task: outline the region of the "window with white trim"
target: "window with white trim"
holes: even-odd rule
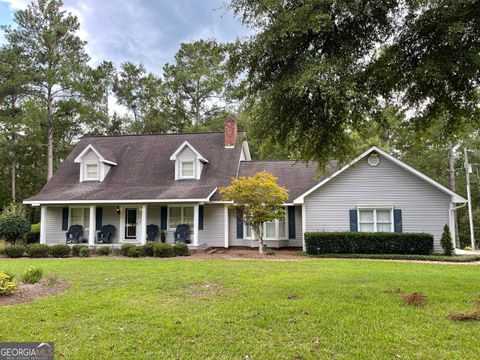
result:
[[[287,228],[286,230],[287,223],[284,219],[280,220],[276,219],[277,220],[263,223],[263,236],[265,240],[278,240],[287,238]],[[244,239],[254,239],[254,233],[251,225],[244,224]],[[286,211],[285,214],[286,217]]]
[[[359,232],[393,232],[393,209],[371,208],[358,208],[359,216],[358,215],[359,222]]]
[[[98,164],[96,163],[86,163],[85,166],[85,172],[84,176],[85,180],[98,180]]]
[[[193,178],[194,176],[194,162],[192,161],[181,161],[180,164],[180,177],[183,178]]]
[[[81,207],[74,207],[70,208],[70,226],[75,225],[82,225],[85,231],[89,230],[90,212],[90,208],[88,207],[83,208]]]
[[[168,206],[168,229],[175,230],[178,225],[184,224],[188,224],[192,229],[194,224],[194,206]]]

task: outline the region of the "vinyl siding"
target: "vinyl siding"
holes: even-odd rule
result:
[[[115,231],[112,239],[112,243],[118,243],[119,241],[119,236],[121,231],[123,231],[124,230],[120,228],[120,216],[116,211],[116,206],[102,206],[102,225],[114,225],[115,227]]]
[[[312,193],[305,197],[306,217],[306,231],[350,231],[349,222],[349,210],[361,205],[389,205],[402,210],[402,216],[403,232],[423,232],[433,234],[435,239],[435,252],[441,251],[440,240],[444,225],[449,222],[449,214],[450,196],[442,192],[426,182],[396,165],[380,155],[380,164],[376,167],[368,166],[367,159],[363,159]]]
[[[204,204],[204,223],[203,230],[199,230],[199,244],[207,244],[208,246],[219,247],[224,247],[224,204]]]
[[[236,214],[235,216],[236,212],[234,209],[229,209],[229,246],[245,246],[244,241],[243,239],[237,239],[236,223],[237,221]]]
[[[46,212],[47,216],[46,225],[46,244],[65,243],[66,239],[65,233],[67,232],[62,230],[62,226],[63,208],[61,207],[47,207]]]

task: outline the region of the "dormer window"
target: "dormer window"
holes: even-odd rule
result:
[[[181,166],[180,173],[181,171],[180,177],[183,178],[194,178],[194,162],[192,161],[181,161]]]
[[[208,163],[207,159],[187,141],[184,141],[176,150],[171,156],[169,160],[175,161],[175,175],[174,173],[175,180],[179,180],[194,179],[199,180],[201,176],[204,165]]]
[[[113,156],[108,149],[106,149],[97,145],[98,149],[89,144],[83,150],[73,161],[80,164],[79,178],[80,182],[89,181],[98,181],[102,182],[105,178],[112,167],[117,165]]]
[[[85,166],[85,180],[90,181],[94,181],[98,180],[98,164],[96,163],[86,163]]]

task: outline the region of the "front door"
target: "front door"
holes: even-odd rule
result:
[[[137,227],[137,208],[126,208],[125,215],[125,239],[136,239]]]

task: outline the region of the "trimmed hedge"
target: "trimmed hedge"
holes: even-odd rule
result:
[[[434,241],[433,235],[422,233],[390,233],[342,232],[312,232],[310,233],[305,233],[306,252],[310,255],[327,254],[410,254],[429,255],[433,253]]]
[[[71,247],[65,244],[57,244],[50,247],[50,252],[52,256],[53,257],[60,258],[64,258],[70,255],[71,251]]]
[[[172,257],[174,256],[173,247],[171,244],[165,243],[155,243],[153,247],[153,253],[155,257],[160,257],[164,258],[168,257]]]
[[[178,244],[173,245],[173,252],[175,256],[188,256],[190,255],[190,251],[189,250],[188,245],[182,243],[178,243]]]
[[[29,257],[36,258],[45,258],[49,256],[51,249],[50,247],[44,244],[31,244],[26,247],[26,251]]]
[[[82,249],[87,248],[88,250],[88,246],[86,245],[77,244],[72,246],[72,255],[77,257],[80,256],[80,252]]]
[[[18,258],[22,256],[25,251],[25,247],[22,245],[9,245],[4,248],[4,255],[10,258]]]

